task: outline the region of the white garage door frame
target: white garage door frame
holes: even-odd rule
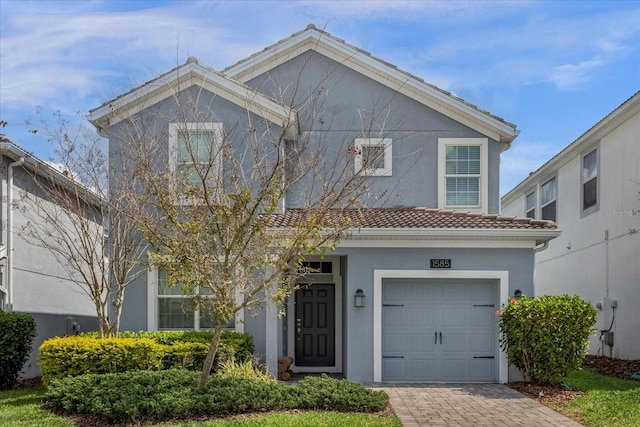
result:
[[[468,279],[489,279],[498,280],[499,284],[499,296],[500,302],[506,302],[509,296],[509,271],[483,270],[379,270],[375,269],[374,276],[373,309],[374,307],[373,344],[374,382],[382,382],[382,285],[383,279]],[[508,366],[506,353],[500,350],[499,352],[498,381],[501,383],[508,383]]]

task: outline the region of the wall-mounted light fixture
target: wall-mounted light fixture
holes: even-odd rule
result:
[[[365,307],[365,296],[362,289],[357,289],[354,296],[354,306],[357,307]]]
[[[523,295],[521,290],[520,289],[516,289],[514,292],[514,297],[518,298],[522,296]]]

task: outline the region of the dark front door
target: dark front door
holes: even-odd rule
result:
[[[296,342],[295,349],[295,366],[335,366],[335,284],[306,284],[295,292],[295,338]]]

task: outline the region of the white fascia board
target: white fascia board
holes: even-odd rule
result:
[[[139,88],[123,96],[92,111],[89,116],[89,121],[95,125],[101,133],[106,132],[106,127],[113,125],[135,114],[152,105],[195,85],[207,90],[268,120],[273,123],[286,127],[286,131],[288,139],[295,139],[298,133],[297,124],[297,112],[291,108],[268,98],[255,90],[230,79],[197,64],[190,63]]]
[[[262,74],[304,52],[311,49],[353,69],[370,78],[407,96],[497,141],[510,142],[520,133],[513,127],[482,112],[399,70],[391,65],[386,65],[381,61],[361,51],[316,30],[310,30],[282,42],[270,49],[260,53],[248,60],[224,70],[225,74],[244,83],[254,77]]]

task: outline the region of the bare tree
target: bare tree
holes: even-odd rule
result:
[[[368,170],[377,164],[385,150],[370,150],[365,153],[353,146],[353,137],[384,137],[388,108],[373,108],[354,114],[362,120],[342,130],[331,131],[332,119],[322,107],[325,91],[322,87],[312,88],[305,97],[296,96],[297,87],[288,84],[282,91],[280,99],[298,99],[284,123],[276,123],[245,108],[231,113],[219,108],[219,99],[202,90],[188,91],[175,90],[171,107],[137,114],[110,131],[110,141],[123,158],[135,158],[134,179],[140,186],[129,199],[137,201],[137,210],[131,218],[142,231],[152,250],[149,262],[168,271],[170,286],[179,286],[192,304],[207,316],[214,333],[199,381],[200,387],[205,384],[211,370],[221,334],[226,324],[242,309],[257,309],[268,300],[282,304],[295,288],[296,280],[310,271],[303,267],[304,256],[312,254],[325,254],[335,248],[340,239],[357,225],[366,213],[362,209],[375,197],[378,207],[389,194],[370,187]],[[305,121],[308,132],[298,132],[298,121]],[[353,166],[356,158],[362,167],[358,170]],[[129,171],[116,167],[123,176]]]
[[[117,337],[126,287],[145,270],[140,267],[146,260],[146,251],[140,230],[127,220],[130,204],[127,198],[131,195],[130,182],[109,178],[109,161],[101,146],[102,142],[83,125],[74,125],[57,114],[55,128],[50,127],[46,120],[42,119],[43,132],[52,145],[55,156],[51,163],[34,162],[35,166],[30,169],[30,177],[37,187],[37,192],[22,191],[16,207],[22,210],[28,221],[21,231],[22,237],[31,244],[47,249],[67,272],[72,280],[91,300],[95,308],[101,337]]]

